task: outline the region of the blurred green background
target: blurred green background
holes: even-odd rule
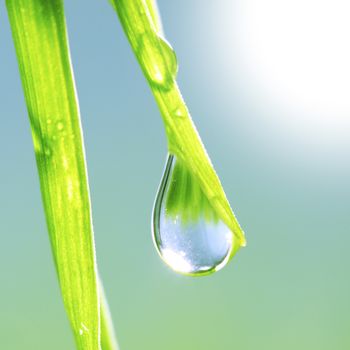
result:
[[[84,130],[93,209],[98,262],[122,349],[183,350],[237,349],[242,350],[322,350],[350,348],[349,254],[350,234],[350,43],[348,39],[350,8],[346,1],[284,0],[158,1],[167,38],[176,50],[180,66],[178,79],[183,94],[236,214],[247,235],[248,244],[225,269],[209,277],[191,278],[176,275],[161,262],[153,246],[150,225],[152,206],[166,157],[166,142],[161,119],[149,90],[108,0],[66,1],[67,22]],[[1,117],[0,226],[0,350],[74,349],[73,339],[63,308],[53,265],[43,213],[27,115],[5,8],[2,1],[0,8],[0,110]]]

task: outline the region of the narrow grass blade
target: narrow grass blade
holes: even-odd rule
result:
[[[88,183],[78,105],[70,59],[62,0],[6,0],[7,8],[13,36],[31,127],[43,201],[54,259],[65,307],[74,333],[77,348],[81,350],[100,350],[100,312],[99,293]],[[103,344],[114,344],[106,338],[113,336],[107,315],[107,308],[101,311],[103,328]],[[103,350],[117,349],[114,345],[106,345]],[[107,306],[103,300],[102,305]]]
[[[101,325],[100,323],[101,331],[101,350],[118,350],[119,348],[117,340],[113,326],[113,323],[109,308],[102,283],[100,279],[100,310]]]
[[[154,0],[111,0],[118,15],[123,28],[143,72],[147,79],[160,110],[165,126],[167,136],[169,152],[177,157],[186,171],[192,178],[192,183],[197,182],[218,216],[231,230],[234,236],[235,247],[232,254],[241,246],[245,246],[245,239],[244,234],[230,206],[218,177],[213,167],[190,116],[189,112],[179,90],[176,80],[178,66],[175,52],[162,36],[160,20],[157,16],[157,11]]]

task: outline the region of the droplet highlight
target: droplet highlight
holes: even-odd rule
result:
[[[197,181],[185,166],[174,155],[169,155],[162,180],[158,191],[153,211],[153,239],[158,252],[165,263],[177,272],[187,275],[196,276],[209,274],[219,270],[226,265],[232,255],[233,247],[233,234],[217,215]]]
[[[177,118],[183,118],[187,116],[188,114],[188,112],[185,106],[184,105],[180,105],[179,107],[174,110],[173,116]]]

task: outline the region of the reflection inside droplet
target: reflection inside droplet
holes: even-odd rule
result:
[[[167,163],[157,196],[153,212],[153,235],[155,244],[160,255],[167,265],[177,272],[190,275],[204,275],[218,270],[225,266],[231,255],[233,244],[233,235],[229,229],[219,218],[196,180],[184,165],[176,159],[173,155],[169,155]]]

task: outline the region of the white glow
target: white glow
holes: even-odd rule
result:
[[[192,271],[192,267],[190,263],[187,262],[185,258],[181,255],[176,253],[173,251],[169,249],[165,249],[161,252],[165,262],[176,271],[186,273],[188,273]]]
[[[244,84],[244,88],[257,98],[252,103],[262,101],[267,111],[266,115],[276,116],[274,123],[283,123],[285,127],[309,137],[313,134],[317,134],[319,138],[325,137],[333,142],[339,142],[350,139],[350,19],[350,0],[237,0],[225,17],[226,26],[231,26],[226,38],[226,46],[229,39],[232,44],[230,63],[231,70]]]

